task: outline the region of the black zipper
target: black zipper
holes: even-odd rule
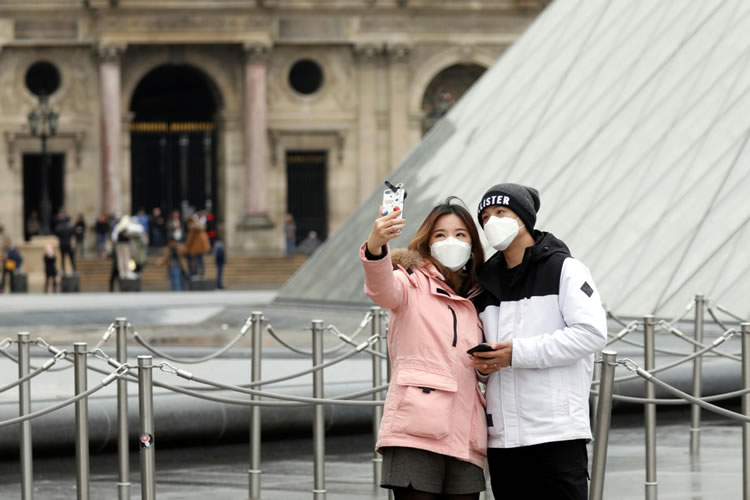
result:
[[[456,314],[454,310],[451,306],[448,306],[452,314],[453,318],[453,338],[452,347],[456,347],[457,343],[457,318]]]

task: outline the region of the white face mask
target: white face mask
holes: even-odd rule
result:
[[[518,234],[520,228],[516,219],[508,217],[501,217],[491,216],[488,221],[484,224],[484,228],[485,234],[490,245],[498,251],[503,251],[508,248]]]
[[[471,256],[471,244],[460,241],[453,237],[449,237],[441,241],[436,242],[431,245],[431,255],[436,259],[445,267],[452,271],[456,271],[460,269],[467,263]]]

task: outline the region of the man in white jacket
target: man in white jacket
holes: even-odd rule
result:
[[[487,376],[488,459],[493,492],[498,499],[526,499],[585,500],[588,496],[588,462],[586,442],[591,439],[588,399],[593,370],[594,354],[605,347],[607,335],[606,315],[589,270],[571,255],[565,244],[550,233],[534,230],[539,203],[538,192],[532,188],[508,183],[495,185],[486,192],[478,206],[478,219],[491,246],[498,250],[479,270],[479,281],[485,291],[474,300],[483,324],[486,341],[494,350],[474,354],[475,369]]]

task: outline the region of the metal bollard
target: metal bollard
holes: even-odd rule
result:
[[[743,440],[743,500],[750,500],[750,423],[742,422]],[[743,389],[750,389],[750,323],[741,323],[742,341],[742,377]],[[750,394],[746,393],[741,396],[742,406],[742,413],[746,416],[750,416]]]
[[[371,334],[378,339],[373,346],[373,351],[380,352],[381,341],[381,308],[372,306],[371,311],[372,316],[371,321]],[[373,451],[373,483],[376,488],[380,486],[382,474],[382,457],[377,451]],[[377,356],[372,356],[373,388],[382,385],[382,360]],[[383,406],[373,406],[373,435],[375,443],[378,437],[380,424],[383,414]],[[379,401],[383,399],[382,393],[373,393],[373,401]]]
[[[153,409],[152,362],[152,356],[140,355],[138,360],[139,411],[140,423],[140,434],[139,438],[140,450],[141,478],[141,500],[155,500],[155,459],[154,440]]]
[[[596,429],[599,401],[600,395],[590,395],[590,409],[591,421],[590,425],[592,430]],[[601,384],[602,369],[601,364],[595,363],[594,365],[592,381],[597,381]],[[604,351],[602,351],[603,356]]]
[[[321,404],[315,404],[313,418],[314,472],[314,483],[313,496],[314,500],[324,500],[326,497],[325,480],[325,417],[324,412],[325,406]],[[314,367],[323,363],[323,320],[312,320],[312,350],[313,354],[312,359]],[[321,399],[324,398],[323,370],[316,370],[313,374],[313,397]]]
[[[690,443],[690,453],[696,455],[700,453],[701,409],[698,405],[691,405],[691,412]],[[704,331],[704,296],[700,294],[695,296],[695,311],[694,338],[696,342],[703,343]],[[692,395],[697,398],[701,398],[702,388],[702,355],[693,360],[693,368]],[[701,349],[695,344],[694,352]]]
[[[77,500],[89,500],[89,446],[88,423],[88,398],[83,398],[75,403],[75,424],[76,434],[75,438],[76,460],[76,474]],[[74,388],[76,396],[87,390],[87,344],[83,342],[77,342],[73,344],[74,350]]]
[[[20,462],[21,484],[21,496],[22,500],[31,500],[33,497],[32,483],[33,471],[32,439],[31,420],[20,423]],[[18,348],[18,371],[19,379],[29,374],[30,370],[30,361],[29,332],[20,332],[17,334]],[[27,380],[19,385],[19,416],[23,416],[31,413],[30,381]]]
[[[129,430],[128,421],[128,381],[121,377],[117,382],[117,408],[118,430],[118,478],[117,487],[119,500],[129,500],[131,484],[129,480],[129,438],[128,434]],[[127,342],[127,318],[120,317],[115,319],[116,337],[116,358],[119,363],[125,363],[128,361]]]
[[[616,359],[617,355],[615,351],[606,350],[602,352],[601,374],[599,388],[598,406],[596,412],[597,418],[595,426],[592,469],[589,500],[602,500],[604,487],[609,433],[611,420],[612,400]]]
[[[656,500],[658,497],[658,485],[656,473],[656,406],[653,404],[644,404],[646,460],[646,469],[645,496],[646,500]],[[648,315],[644,317],[644,364],[647,371],[655,368],[655,326],[654,316]],[[655,399],[655,389],[653,383],[645,380],[645,398],[650,399]]]
[[[250,431],[250,466],[248,470],[249,480],[249,500],[258,500],[261,496],[261,472],[260,468],[261,454],[261,409],[258,405],[251,408]],[[252,355],[251,362],[251,381],[256,382],[261,380],[262,336],[262,321],[263,313],[257,311],[251,313],[251,322],[252,320],[251,333]],[[250,400],[259,400],[260,396],[252,395]]]

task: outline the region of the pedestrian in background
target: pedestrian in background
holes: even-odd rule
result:
[[[148,224],[149,230],[149,243],[150,247],[158,249],[164,247],[166,235],[166,223],[159,207],[154,207]]]
[[[189,257],[190,275],[191,278],[197,275],[202,277],[205,273],[203,256],[211,251],[209,239],[204,226],[200,221],[199,217],[195,215],[188,220],[188,234],[186,243],[187,251]]]
[[[296,239],[296,224],[294,218],[291,213],[286,213],[284,221],[284,227],[285,241],[286,255],[290,256],[294,255],[295,251]]]
[[[172,238],[179,242],[184,242],[186,237],[183,222],[181,218],[179,210],[173,210],[170,218],[167,224],[167,239]]]
[[[220,238],[217,237],[214,243],[214,255],[215,263],[217,271],[217,283],[216,285],[217,289],[224,289],[223,282],[223,272],[224,266],[226,262],[226,254],[224,245]]]
[[[70,218],[65,212],[65,211],[62,207],[56,216],[54,228],[54,233],[58,239],[58,245],[61,257],[61,268],[63,277],[66,274],[65,269],[65,256],[67,255],[70,261],[73,273],[76,273],[75,255],[73,251],[72,242],[74,231]]]
[[[175,291],[183,291],[185,288],[184,280],[187,275],[186,261],[186,257],[187,252],[184,244],[180,243],[172,237],[167,241],[167,245],[164,249],[164,254],[159,260],[159,265],[166,265],[170,284],[170,290]]]
[[[0,293],[3,293],[5,289],[6,276],[9,277],[9,286],[10,292],[14,292],[15,288],[14,275],[21,270],[23,262],[23,258],[18,250],[12,244],[11,240],[7,238],[4,241],[2,249],[2,277],[0,281]]]
[[[44,293],[48,293],[50,281],[52,284],[52,289],[53,293],[57,293],[57,279],[56,281],[57,274],[56,257],[53,246],[52,244],[46,244],[43,258],[45,273]]]
[[[75,247],[75,251],[78,257],[83,257],[84,253],[84,241],[85,237],[86,225],[85,220],[83,214],[79,214],[74,225]]]
[[[98,217],[95,225],[95,229],[97,245],[97,250],[100,257],[106,256],[107,248],[106,244],[107,242],[107,236],[109,232],[110,228],[110,223],[107,216],[102,212]]]

